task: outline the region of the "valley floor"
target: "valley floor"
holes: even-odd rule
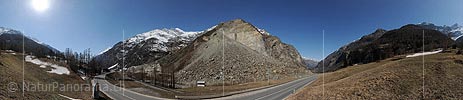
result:
[[[463,55],[457,55],[455,50],[451,52],[434,54],[424,56],[424,63],[423,60],[423,56],[420,56],[408,58],[404,55],[366,64],[350,66],[336,71],[317,75],[319,78],[314,82],[306,87],[301,91],[289,97],[288,100],[300,100],[339,99],[391,99],[461,99],[463,96]]]
[[[177,89],[168,89],[171,91],[164,91],[161,89],[155,89],[156,87],[154,88],[148,83],[143,84],[140,82],[135,81],[131,79],[127,79],[123,81],[121,80],[113,80],[110,78],[115,77],[122,77],[120,73],[114,73],[106,75],[106,79],[112,84],[113,84],[117,86],[121,86],[123,82],[124,85],[125,83],[125,88],[133,91],[147,95],[158,97],[167,98],[183,97],[188,98],[214,97],[215,95],[219,98],[222,94],[222,92],[225,92],[225,94],[232,94],[236,93],[247,92],[263,88],[265,88],[282,84],[294,81],[299,78],[291,77],[286,79],[280,80],[260,81],[234,85],[225,85],[223,88],[221,85],[219,86],[193,87],[189,88]],[[306,77],[310,75],[306,75],[305,77]]]

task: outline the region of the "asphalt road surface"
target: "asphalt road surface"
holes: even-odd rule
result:
[[[317,75],[315,73],[314,75],[300,79],[293,81],[280,85],[277,86],[264,89],[250,92],[246,93],[229,96],[228,97],[218,98],[216,99],[223,100],[281,100],[287,97],[297,91],[297,90],[302,88],[309,84],[317,79]]]
[[[230,96],[220,98],[216,98],[214,99],[223,100],[281,100],[287,97],[298,90],[309,84],[317,79],[317,75],[313,75],[308,77],[307,77],[293,81],[280,85],[264,89],[249,92]],[[162,98],[145,95],[138,93],[125,89],[123,89],[117,86],[113,85],[105,80],[104,79],[105,75],[99,75],[101,76],[97,76],[94,80],[95,82],[99,83],[100,87],[100,90],[105,93],[109,97],[116,100],[166,100],[166,98]]]
[[[112,99],[117,100],[167,100],[166,98],[162,98],[145,95],[138,93],[125,89],[119,87],[112,84],[105,80],[104,81],[105,75],[98,75],[93,81],[99,83],[100,89],[100,91],[104,92],[106,95]]]

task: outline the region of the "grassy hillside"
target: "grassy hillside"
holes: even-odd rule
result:
[[[79,84],[86,84],[86,82],[80,78],[80,77],[73,73],[69,75],[60,75],[46,72],[51,68],[41,68],[37,65],[30,63],[26,62],[24,69],[22,65],[23,63],[23,56],[18,53],[14,54],[10,53],[6,53],[1,50],[0,59],[0,100],[6,100],[13,99],[11,100],[30,99],[63,100],[67,100],[59,95],[59,94],[73,98],[86,99],[84,100],[91,99],[91,91],[85,91],[85,88],[82,89],[68,88],[65,86],[59,86],[61,84],[70,85]],[[24,97],[22,94],[22,87],[23,69],[24,73],[25,83],[30,85],[28,90],[24,92]],[[40,59],[40,60],[53,63],[58,65],[65,66],[63,63],[55,62],[51,60],[45,59]],[[58,84],[55,86],[44,86],[50,84]],[[12,86],[17,91],[11,91],[10,92]],[[87,85],[80,87],[89,87]],[[66,88],[60,88],[62,87],[66,87]],[[42,84],[42,86],[38,85]],[[59,90],[63,89],[63,91]],[[34,88],[31,87],[38,87]]]
[[[354,65],[337,71],[326,73],[323,75],[320,74],[318,80],[304,88],[304,89],[293,95],[288,98],[290,100],[323,99],[376,99],[381,98],[404,99],[423,99],[423,80],[424,82],[424,99],[458,99],[463,97],[463,72],[463,55],[456,55],[454,51],[449,53],[442,53],[424,56],[424,81],[422,77],[423,73],[423,60],[422,56],[411,58],[406,58],[403,55],[379,61],[361,65]]]

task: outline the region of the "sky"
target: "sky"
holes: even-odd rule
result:
[[[92,53],[96,54],[124,39],[151,30],[162,28],[180,28],[186,31],[201,31],[222,22],[240,18],[280,38],[283,42],[293,45],[305,57],[321,60],[330,53],[364,35],[369,34],[380,28],[388,30],[399,28],[404,25],[425,22],[431,22],[438,25],[451,25],[463,22],[463,0],[50,0],[49,8],[40,12],[31,5],[31,0],[0,0],[0,27],[6,27],[21,31],[30,36],[63,51],[68,47],[76,51],[82,51],[89,47]],[[122,30],[126,32],[122,36]]]

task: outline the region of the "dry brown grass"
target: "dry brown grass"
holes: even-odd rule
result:
[[[377,62],[367,64],[352,66],[333,72],[326,73],[323,75],[318,75],[319,77],[314,83],[306,87],[301,91],[289,97],[288,100],[327,99],[423,99],[423,80],[424,82],[424,99],[459,99],[463,98],[463,73],[461,72],[463,69],[463,64],[457,63],[463,60],[463,55],[457,55],[454,53],[442,53],[425,56],[424,65],[424,81],[423,78],[423,62],[422,57],[406,58],[399,56]]]
[[[69,97],[83,99],[88,100],[86,99],[91,99],[91,91],[85,91],[85,89],[81,89],[69,90],[71,89],[62,91],[58,89],[42,89],[42,91],[31,89],[28,91],[26,90],[23,97],[22,92],[22,83],[23,69],[24,71],[24,79],[27,84],[33,84],[37,85],[38,83],[43,84],[51,84],[55,83],[62,84],[87,84],[87,82],[83,81],[80,77],[73,73],[70,75],[61,75],[45,72],[49,69],[45,68],[41,68],[34,64],[25,62],[24,70],[22,66],[23,58],[18,52],[16,55],[2,53],[0,56],[0,99],[4,100],[5,99],[62,99],[66,99],[57,94],[61,94]],[[13,92],[8,90],[9,83],[16,83],[18,90]],[[57,63],[59,62],[54,62],[48,59],[47,62]],[[46,60],[45,58],[40,60]]]

